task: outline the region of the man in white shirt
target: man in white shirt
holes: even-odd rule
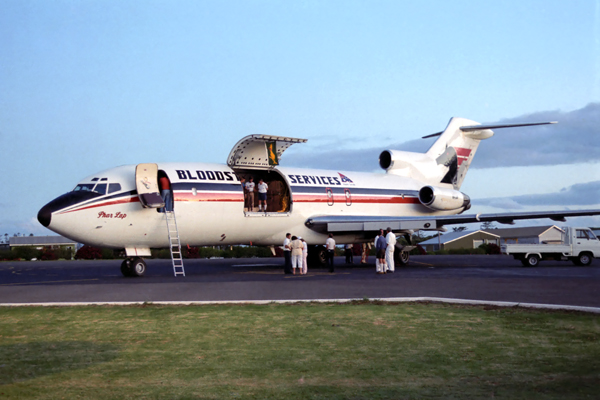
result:
[[[387,272],[395,272],[394,257],[394,250],[396,242],[396,235],[392,232],[390,227],[387,228],[386,243],[387,243],[386,254]]]
[[[266,212],[267,210],[266,199],[267,201],[267,195],[268,185],[262,180],[264,179],[260,179],[258,184],[259,204],[259,212],[262,211]]]
[[[284,259],[285,257],[284,273],[287,274],[291,274],[292,272],[291,255],[291,246],[290,248],[291,240],[291,233],[287,233],[283,243]]]
[[[248,211],[252,212],[253,210],[254,198],[254,194],[255,184],[252,177],[250,177],[248,182],[246,182],[245,187],[246,192],[248,201]]]
[[[334,239],[333,238],[333,234],[330,233],[328,238],[326,241],[326,248],[328,256],[329,273],[333,273],[334,271],[334,262],[335,248],[336,244]]]

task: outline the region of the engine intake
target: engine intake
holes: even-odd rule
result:
[[[424,206],[437,211],[447,211],[461,209],[466,210],[470,208],[470,197],[456,190],[429,186],[425,186],[419,190],[419,200]]]

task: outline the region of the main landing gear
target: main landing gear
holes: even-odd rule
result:
[[[146,263],[142,258],[138,257],[134,257],[132,258],[128,258],[123,261],[121,265],[121,270],[122,274],[126,277],[140,277],[144,275],[146,271]]]

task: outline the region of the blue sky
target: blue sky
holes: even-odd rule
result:
[[[276,134],[310,139],[307,144],[293,146],[282,159],[283,165],[376,171],[379,151],[389,148],[419,148],[419,137],[442,130],[453,115],[486,123],[548,118],[560,121],[553,133],[532,128],[497,132],[495,137],[483,143],[462,189],[474,200],[474,212],[498,212],[533,209],[600,208],[600,196],[600,3],[596,1],[345,1],[73,1],[3,0],[0,4],[0,140],[1,156],[0,233],[49,233],[34,219],[41,205],[73,188],[79,179],[112,166],[145,162],[183,161],[224,162],[233,144],[247,134]],[[600,220],[589,218],[585,223],[600,225]],[[572,219],[570,224],[584,223],[584,219]],[[340,164],[328,165],[335,158]]]

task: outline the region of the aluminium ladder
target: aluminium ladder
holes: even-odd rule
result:
[[[185,278],[185,274],[181,249],[180,239],[179,237],[176,219],[173,211],[165,211],[169,240],[170,248],[170,252],[173,266],[174,276],[183,275]]]

